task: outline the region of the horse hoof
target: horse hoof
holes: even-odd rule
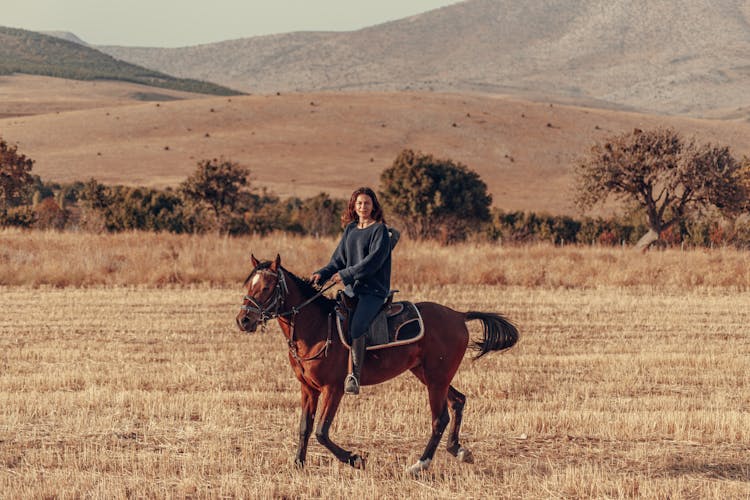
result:
[[[366,461],[364,457],[356,454],[350,456],[349,461],[349,465],[356,469],[360,470],[364,470],[366,465]]]
[[[294,464],[295,469],[300,470],[304,469],[304,461],[298,460],[300,459],[295,459]]]
[[[423,460],[419,460],[414,464],[412,466],[408,467],[406,471],[408,475],[413,476],[417,476],[422,472],[428,469],[432,459],[428,459]]]
[[[472,464],[474,461],[473,453],[468,449],[461,447],[457,453],[456,457],[460,462]]]

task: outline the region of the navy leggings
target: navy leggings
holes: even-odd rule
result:
[[[384,303],[384,298],[367,294],[363,294],[358,296],[358,302],[351,320],[350,332],[353,339],[359,338],[366,333],[375,317]]]

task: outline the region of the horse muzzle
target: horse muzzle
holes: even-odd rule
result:
[[[256,331],[258,325],[258,321],[253,321],[245,315],[241,314],[236,317],[236,323],[240,331],[247,333],[252,333]]]

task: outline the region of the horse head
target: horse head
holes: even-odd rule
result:
[[[253,269],[243,284],[246,290],[240,311],[236,317],[236,323],[241,331],[252,333],[257,329],[258,324],[263,323],[277,315],[284,299],[286,293],[285,284],[281,270],[281,259],[278,253],[274,261],[260,262],[251,254]]]

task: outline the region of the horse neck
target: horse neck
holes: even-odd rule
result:
[[[283,318],[279,317],[279,322],[286,337],[290,340],[292,324],[294,324],[294,339],[311,344],[327,338],[328,311],[324,310],[316,300],[304,305],[313,295],[304,292],[289,271],[283,270],[286,284],[287,292],[283,307],[283,312],[288,312],[295,308],[302,307],[297,314],[290,314]]]

